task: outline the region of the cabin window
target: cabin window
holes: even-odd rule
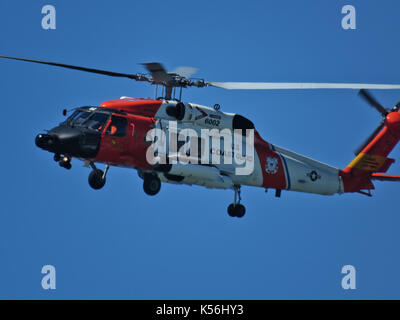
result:
[[[113,115],[110,123],[106,131],[108,135],[118,137],[123,137],[126,135],[127,119],[123,117]]]

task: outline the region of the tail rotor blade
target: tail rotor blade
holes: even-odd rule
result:
[[[375,98],[373,98],[371,94],[366,90],[365,89],[361,89],[358,94],[362,97],[373,107],[380,113],[381,113],[385,118],[388,113],[388,112],[381,104],[377,102]]]
[[[364,141],[364,143],[359,146],[354,152],[354,153],[356,156],[361,153],[362,150],[374,139],[383,128],[385,124],[384,120],[383,120],[370,136]]]

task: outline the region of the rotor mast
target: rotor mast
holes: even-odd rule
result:
[[[174,87],[167,85],[165,85],[165,94],[164,98],[167,100],[171,100],[172,98],[172,92]]]

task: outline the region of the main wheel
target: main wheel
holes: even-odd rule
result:
[[[245,208],[243,205],[239,204],[234,205],[233,203],[229,205],[227,210],[229,215],[232,217],[238,217],[240,218],[244,216],[245,212]]]
[[[235,208],[236,214],[237,217],[240,218],[244,216],[245,215],[245,211],[246,211],[244,206],[241,204],[237,204]]]
[[[229,205],[227,209],[227,211],[229,215],[229,216],[233,217],[237,216],[235,214],[235,207],[233,203]]]
[[[161,182],[157,175],[149,174],[145,174],[144,177],[143,188],[146,194],[151,195],[156,195],[160,190],[161,186]]]
[[[96,169],[90,172],[88,179],[89,184],[93,189],[97,190],[100,189],[104,186],[106,182],[106,178],[105,177],[103,178],[104,173],[103,171],[99,169]]]

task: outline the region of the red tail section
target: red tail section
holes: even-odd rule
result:
[[[340,174],[343,180],[345,192],[358,192],[365,193],[361,190],[371,190],[375,188],[371,180],[381,178],[380,180],[390,180],[382,177],[390,177],[385,175],[379,175],[374,173],[384,173],[388,170],[390,166],[395,160],[387,157],[400,140],[400,112],[391,112],[386,117],[384,127],[375,137],[357,156],[345,169],[340,171]]]

